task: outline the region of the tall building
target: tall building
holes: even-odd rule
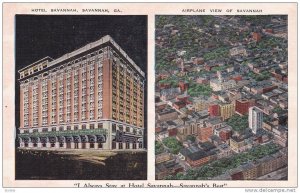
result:
[[[74,51],[54,60],[49,57],[44,58],[18,71],[20,75],[20,124],[18,136],[20,147],[37,148],[48,147],[46,148],[97,149],[134,149],[143,148],[144,124],[144,89],[145,73],[139,68],[110,36],[105,36],[99,40]]]
[[[219,108],[219,104],[215,103],[211,103],[213,104],[209,104],[208,110],[211,117],[218,116],[220,115]]]
[[[249,120],[248,118],[249,123],[249,127],[252,131],[252,132],[256,134],[257,130],[261,129],[263,124],[263,112],[261,110],[254,106],[254,107],[249,108]]]
[[[237,114],[242,115],[244,115],[248,113],[250,107],[254,106],[255,104],[255,99],[238,99],[237,101],[236,99],[235,106],[236,109],[235,110]]]
[[[220,106],[220,115],[223,121],[228,119],[234,115],[235,111],[235,107],[234,103],[226,103],[218,105]]]

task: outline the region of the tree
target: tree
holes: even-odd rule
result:
[[[186,138],[186,140],[190,140],[191,142],[195,142],[196,137],[192,135],[188,135]]]
[[[163,144],[170,149],[170,152],[174,154],[178,154],[181,149],[182,149],[182,145],[181,142],[180,142],[174,137],[169,137],[164,139],[163,140]]]
[[[247,115],[243,116],[240,116],[236,114],[234,115],[226,121],[228,125],[230,125],[234,131],[239,131],[237,132],[244,131],[248,126],[248,117]]]
[[[164,148],[162,144],[160,143],[162,142],[155,141],[155,155],[159,154],[164,152]]]

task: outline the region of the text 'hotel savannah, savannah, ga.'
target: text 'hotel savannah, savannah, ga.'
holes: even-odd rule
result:
[[[25,148],[51,148],[55,149],[60,148],[83,149],[103,149],[107,150],[116,149],[143,149],[144,127],[144,88],[145,74],[114,41],[110,36],[105,36],[99,40],[54,60],[49,57],[44,58],[18,71],[20,75],[20,125],[18,137],[20,147]]]

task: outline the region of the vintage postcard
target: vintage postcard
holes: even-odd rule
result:
[[[3,188],[56,187],[92,188],[254,188],[268,191],[268,188],[283,188],[287,191],[295,191],[298,181],[297,134],[297,3],[105,3],[3,3],[3,10],[3,153]]]

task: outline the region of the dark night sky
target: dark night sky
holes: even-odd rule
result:
[[[18,70],[44,57],[49,56],[55,59],[65,54],[75,50],[87,44],[97,40],[106,35],[110,35],[120,46],[135,62],[147,75],[147,16],[106,16],[88,15],[82,16],[68,15],[16,15],[15,19],[16,25],[15,44],[16,50],[16,79],[20,78],[17,69]],[[19,84],[16,80],[16,127],[19,127]],[[147,100],[147,87],[145,87],[145,105]]]
[[[16,15],[16,66],[17,70],[26,66],[46,56],[49,56],[55,59],[65,54],[81,47],[89,43],[97,40],[106,35],[111,35],[112,37],[133,60],[141,67],[143,71],[146,71],[147,55],[147,16],[95,16],[91,15],[87,16],[71,16],[35,15]]]

